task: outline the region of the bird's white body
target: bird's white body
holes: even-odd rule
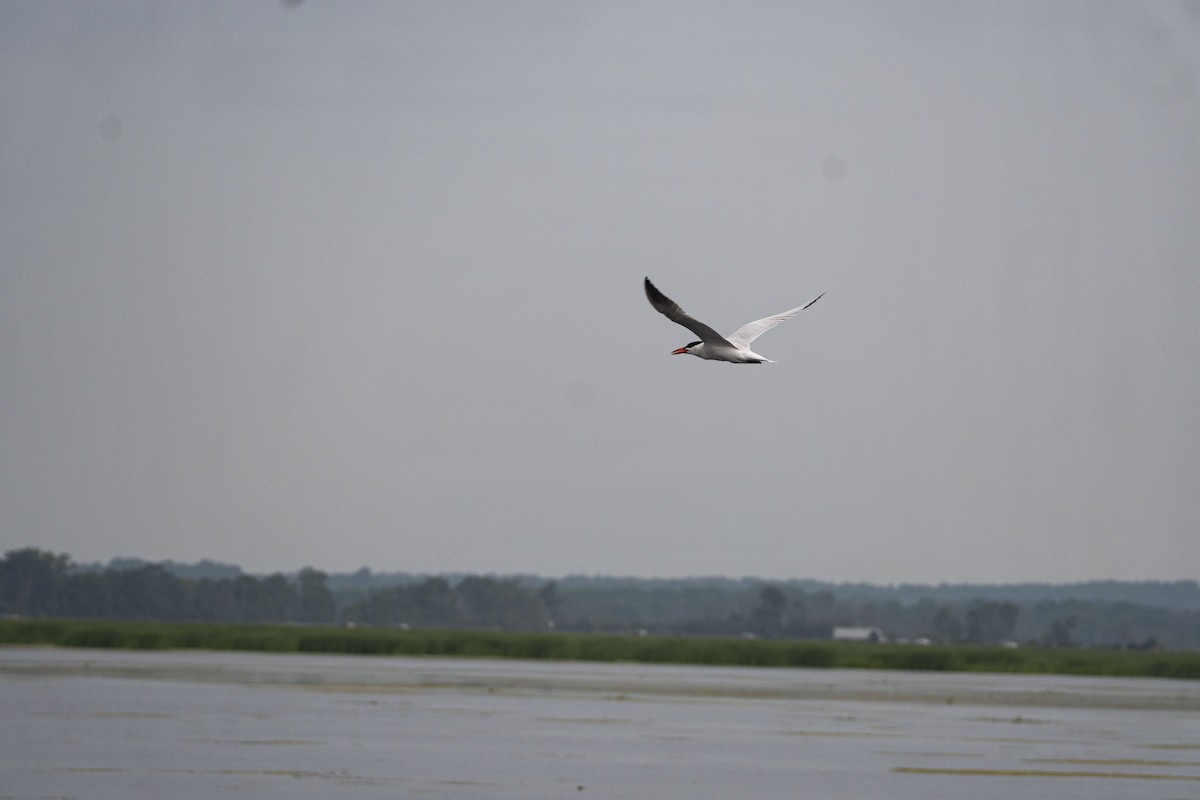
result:
[[[824,293],[806,304],[775,315],[748,323],[727,337],[723,337],[712,328],[689,315],[679,306],[663,294],[650,282],[649,278],[645,278],[644,286],[647,297],[653,307],[665,316],[692,331],[701,339],[675,350],[672,354],[690,354],[704,359],[724,361],[732,363],[773,363],[768,359],[750,350],[748,345],[761,335],[782,322],[788,320],[820,299]]]
[[[740,347],[728,342],[724,343],[712,343],[702,342],[680,349],[687,353],[704,359],[724,361],[734,363],[773,363],[771,360],[757,354],[745,347]]]

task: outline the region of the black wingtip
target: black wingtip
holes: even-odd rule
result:
[[[666,300],[665,296],[655,287],[648,277],[644,277],[644,289],[647,296],[651,303],[657,307],[659,304]]]

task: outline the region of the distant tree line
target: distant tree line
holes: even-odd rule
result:
[[[382,625],[403,625],[432,628],[470,628],[512,630],[544,630],[554,625],[553,615],[557,602],[554,581],[535,588],[523,584],[519,579],[482,576],[466,576],[453,584],[444,577],[428,577],[421,581],[372,590],[359,600],[347,603],[342,611],[342,618],[348,622]]]
[[[1059,591],[1029,593],[1029,600],[985,586],[974,597],[964,586],[921,594],[912,587],[886,588],[854,585],[839,589],[803,581],[767,582],[744,579],[637,579],[568,577],[557,581],[533,577],[372,575],[366,570],[336,577],[308,567],[293,575],[251,576],[234,567],[206,562],[196,565],[154,564],[127,558],[104,566],[73,564],[67,556],[29,548],[8,552],[0,562],[0,615],[247,622],[346,623],[381,626],[617,632],[647,631],[657,634],[829,638],[835,626],[878,627],[895,640],[993,644],[1010,641],[1055,647],[1104,646],[1200,649],[1200,607],[1160,607],[1122,600],[1078,599]],[[1134,586],[1136,591],[1186,604],[1192,586]]]
[[[335,601],[326,584],[326,573],[307,568],[291,579],[279,573],[261,578],[242,574],[224,578],[183,578],[159,564],[141,564],[97,570],[80,570],[65,556],[29,548],[8,552],[0,564],[0,615],[119,619],[194,620],[221,622],[301,622],[328,623],[336,621]]]
[[[907,606],[897,601],[857,600],[840,596],[825,588],[814,592],[768,583],[743,583],[722,589],[702,584],[648,587],[627,586],[617,595],[602,587],[561,592],[565,625],[577,630],[617,630],[634,626],[656,631],[700,635],[752,635],[768,637],[830,638],[834,627],[878,627],[893,639],[994,644],[1012,640],[1020,614],[1018,605],[1008,601],[973,600],[961,603],[939,603],[925,598]]]

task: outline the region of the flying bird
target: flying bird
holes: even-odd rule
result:
[[[757,337],[812,305],[823,296],[824,292],[805,305],[771,316],[748,323],[727,337],[723,337],[709,326],[695,319],[655,287],[647,276],[644,283],[645,292],[652,306],[669,319],[687,328],[701,338],[675,350],[671,354],[690,354],[704,359],[725,361],[733,363],[771,363],[769,359],[750,351],[749,346]]]

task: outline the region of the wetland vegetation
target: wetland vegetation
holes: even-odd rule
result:
[[[845,668],[1059,674],[1200,679],[1200,653],[1135,651],[1115,649],[1012,648],[971,645],[918,645],[698,636],[667,636],[450,630],[402,630],[394,628],[48,619],[0,621],[0,645],[37,645],[155,650],[190,649],[371,655],[441,656],[779,667]]]

